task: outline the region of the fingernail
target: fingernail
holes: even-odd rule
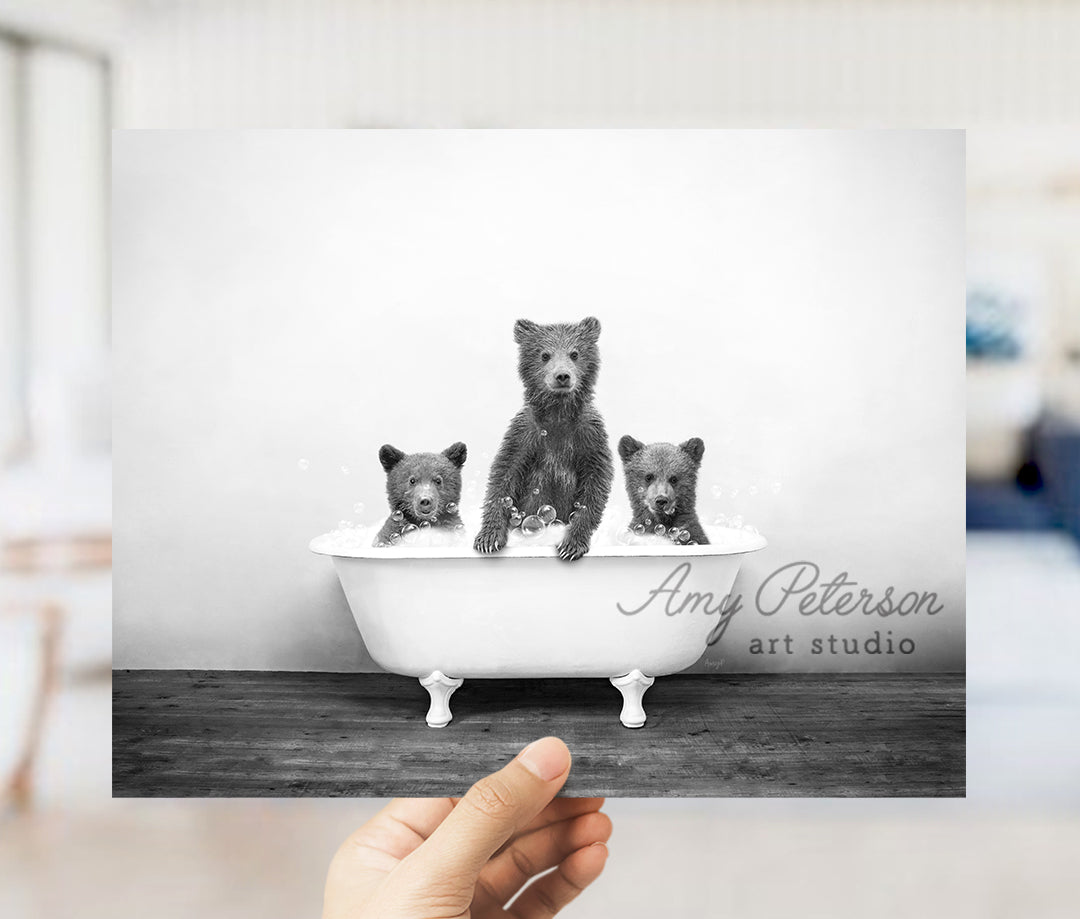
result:
[[[532,742],[519,753],[518,758],[527,769],[543,781],[551,781],[564,773],[568,766],[569,761],[568,750],[561,741],[553,737],[548,737]]]

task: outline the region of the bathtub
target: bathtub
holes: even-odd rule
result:
[[[557,560],[553,546],[510,546],[497,555],[481,556],[469,548],[368,548],[358,541],[347,549],[327,545],[325,537],[312,541],[311,551],[330,556],[362,637],[374,661],[386,671],[418,678],[430,695],[427,725],[439,728],[451,723],[450,697],[465,679],[605,677],[622,693],[621,723],[631,729],[644,726],[643,694],[657,677],[675,673],[695,663],[704,651],[710,634],[722,617],[721,604],[732,588],[743,556],[767,545],[760,535],[746,531],[707,527],[711,546],[595,546],[585,558],[569,564]]]

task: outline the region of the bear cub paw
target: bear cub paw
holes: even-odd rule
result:
[[[581,558],[589,551],[590,543],[588,536],[579,534],[569,533],[557,547],[557,554],[559,558],[565,561],[573,561]]]
[[[505,528],[491,527],[483,527],[474,541],[474,551],[485,554],[491,554],[499,551],[507,544],[508,533]]]

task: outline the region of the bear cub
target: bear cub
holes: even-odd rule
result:
[[[600,322],[590,316],[578,323],[541,325],[527,320],[517,320],[513,334],[519,349],[518,372],[524,388],[524,406],[512,420],[491,467],[483,513],[483,524],[473,546],[479,553],[496,553],[506,545],[509,531],[509,507],[515,507],[524,515],[534,514],[544,505],[554,506],[558,519],[567,523],[566,534],[556,551],[560,558],[570,562],[586,554],[609,496],[613,477],[613,462],[602,418],[592,401],[600,364],[598,345]]]
[[[426,525],[454,530],[462,525],[458,507],[461,493],[461,469],[468,457],[465,443],[457,442],[440,453],[422,453],[408,454],[388,444],[379,449],[380,462],[387,474],[387,496],[391,513],[373,542],[375,546],[390,545],[394,535],[400,536],[403,528],[410,524],[417,526]]]
[[[697,476],[704,451],[704,442],[695,436],[677,446],[669,443],[645,444],[626,434],[619,442],[618,449],[624,466],[626,485],[633,514],[631,529],[642,526],[650,533],[659,524],[669,531],[673,529],[688,531],[690,540],[698,544],[709,544],[696,512],[696,492]]]

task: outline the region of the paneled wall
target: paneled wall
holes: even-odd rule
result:
[[[335,126],[687,125],[919,125],[966,126],[1006,121],[1021,123],[1076,121],[1080,116],[1075,48],[1080,37],[1080,4],[1065,0],[671,0],[190,0],[127,5],[131,17],[120,79],[120,124],[143,127]]]

